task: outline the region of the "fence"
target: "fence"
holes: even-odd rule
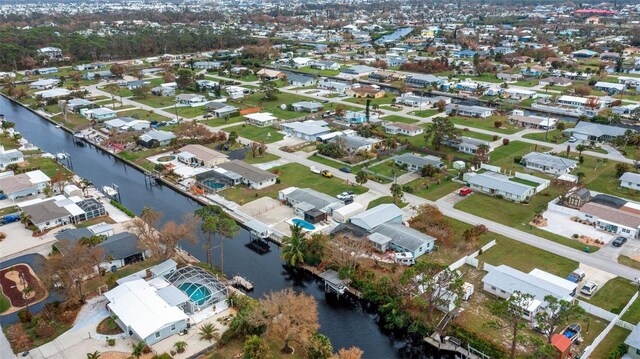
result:
[[[239,110],[239,114],[242,116],[243,115],[251,114],[259,112],[262,109],[259,107],[250,107],[252,108],[248,108]]]
[[[461,267],[462,265],[467,264],[471,265],[477,268],[480,262],[476,258],[480,253],[485,251],[489,249],[495,245],[497,241],[493,240],[486,244],[477,251],[469,255],[463,257],[459,259],[455,262],[450,265],[449,268],[451,270],[455,270]]]
[[[606,310],[588,303],[581,300],[578,300],[579,305],[584,309],[586,313],[590,314],[605,320],[609,321],[613,321],[616,319],[617,315]]]
[[[545,189],[550,185],[550,181],[542,178],[530,175],[523,173],[515,172],[513,177],[533,182],[539,184],[536,188],[536,192],[538,193]]]

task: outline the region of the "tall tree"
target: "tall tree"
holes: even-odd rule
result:
[[[304,255],[306,244],[305,234],[302,227],[298,224],[290,225],[291,235],[283,239],[281,250],[281,258],[287,263],[292,266],[304,264]]]
[[[194,82],[194,72],[189,69],[181,68],[183,69],[178,70],[177,75],[176,82],[179,88],[184,89],[186,89],[192,86]]]
[[[358,184],[363,185],[368,181],[368,177],[367,173],[361,170],[357,172],[355,176],[355,179]]]
[[[401,185],[397,183],[393,183],[390,188],[390,191],[393,198],[394,202],[396,205],[403,200],[404,193]]]
[[[218,224],[218,233],[220,237],[220,251],[221,259],[220,270],[223,271],[224,269],[224,241],[227,239],[232,239],[238,235],[240,228],[236,222],[225,213],[225,214],[220,220]]]
[[[268,101],[274,101],[278,99],[277,94],[280,92],[273,82],[263,78],[260,82],[260,89],[264,94],[264,99]]]
[[[207,216],[202,219],[201,228],[202,232],[205,234],[207,241],[205,246],[207,254],[207,264],[213,267],[212,252],[212,240],[218,229],[218,216]]]
[[[503,319],[506,324],[502,324],[496,321],[487,323],[488,326],[497,329],[509,329],[511,332],[511,340],[510,359],[514,359],[516,355],[516,351],[517,343],[523,339],[521,336],[521,331],[527,327],[528,321],[524,317],[526,312],[533,302],[535,298],[533,295],[516,291],[507,299],[498,301],[492,306],[491,310],[493,314]]]
[[[538,312],[535,317],[535,323],[542,332],[546,334],[548,344],[550,344],[553,335],[559,327],[566,325],[571,321],[582,318],[585,314],[585,310],[577,304],[562,300],[557,299],[556,296],[548,295],[544,298],[546,303],[545,310]]]
[[[461,131],[455,127],[453,123],[447,118],[443,117],[438,117],[433,120],[433,122],[427,129],[424,136],[426,142],[430,141],[436,151],[439,150],[443,142],[447,141],[460,142]]]

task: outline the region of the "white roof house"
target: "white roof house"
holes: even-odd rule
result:
[[[578,161],[549,154],[536,152],[531,152],[522,157],[522,163],[525,167],[546,173],[558,175],[571,172],[577,165]]]
[[[270,113],[265,112],[263,113],[256,113],[244,115],[244,116],[249,122],[262,127],[271,125],[277,122],[278,118],[274,116]]]
[[[638,190],[640,189],[640,174],[636,173],[628,172],[626,172],[619,178],[620,182],[620,186],[623,187]]]
[[[354,216],[349,219],[349,222],[365,230],[369,231],[382,224],[392,221],[398,223],[402,222],[403,211],[394,204],[382,204]]]
[[[35,96],[39,95],[44,99],[63,97],[67,96],[71,94],[71,91],[61,88],[57,88],[53,89],[35,92]]]
[[[120,285],[104,294],[109,302],[107,306],[117,317],[122,324],[137,337],[149,344],[154,343],[162,337],[157,334],[179,323],[186,323],[189,317],[177,306],[176,299],[169,302],[159,294],[160,289],[141,278],[136,278],[120,284]],[[160,277],[153,280],[164,281],[166,287],[171,285]],[[185,295],[184,300],[188,300]]]

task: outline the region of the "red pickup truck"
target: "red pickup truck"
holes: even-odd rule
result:
[[[469,195],[473,193],[472,189],[465,187],[459,190],[459,195],[461,196],[465,196]]]

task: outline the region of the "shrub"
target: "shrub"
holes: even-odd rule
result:
[[[21,323],[30,323],[32,319],[32,314],[29,310],[26,309],[19,311],[17,315]]]
[[[137,217],[136,216],[133,212],[120,203],[112,199],[110,202],[111,204],[112,205],[120,210],[130,217],[133,218]]]
[[[496,121],[494,121],[494,126],[495,128],[499,128],[502,127],[503,124],[502,121],[498,120]]]
[[[519,164],[521,162],[522,158],[521,156],[515,156],[514,159],[514,163]]]
[[[502,141],[503,145],[509,145],[510,141],[508,138],[504,138]]]
[[[497,141],[499,138],[499,136],[498,135],[494,135],[493,137],[493,141]]]
[[[6,234],[4,232],[0,232],[0,241],[4,240],[6,238]]]
[[[408,185],[404,185],[402,188],[403,191],[409,193],[413,193],[414,190],[413,187],[412,187]]]
[[[51,326],[47,324],[46,324],[42,326],[41,326],[36,329],[36,336],[39,338],[48,338],[54,335],[55,333],[55,329]]]
[[[112,347],[116,345],[116,339],[114,338],[107,338],[107,340],[106,340],[108,345]]]
[[[579,235],[578,234],[574,234],[571,236],[575,239],[579,238]]]

